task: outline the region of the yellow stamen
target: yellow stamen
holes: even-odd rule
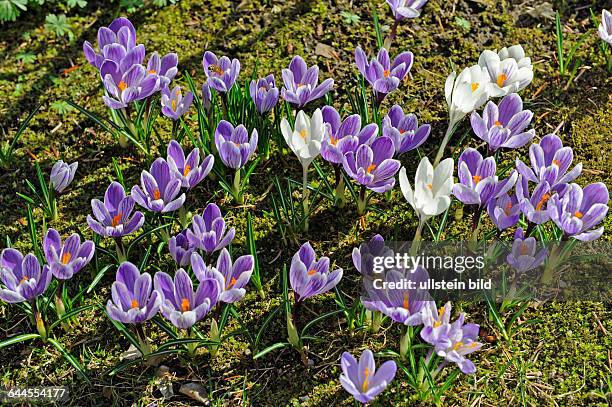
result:
[[[543,205],[547,202],[551,195],[549,193],[545,193],[537,204],[535,209],[539,211],[540,210],[542,210]]]
[[[553,164],[558,167],[560,167],[561,163],[560,160],[555,159],[555,160],[552,161],[552,165]]]
[[[20,284],[22,284],[28,281],[29,279],[29,277],[27,276],[23,276],[20,281]]]
[[[368,385],[370,372],[368,367],[367,366],[364,370],[364,377],[365,375],[364,381],[362,387],[362,392],[366,392],[368,389]]]
[[[152,69],[151,69],[146,72],[149,74],[155,74],[157,73],[156,70]]]
[[[181,307],[183,312],[187,312],[191,310],[190,302],[187,298],[183,298],[181,302]]]
[[[298,134],[299,134],[299,136],[303,139],[305,139],[308,134],[308,130],[307,129],[304,129],[300,130]]]
[[[404,309],[408,310],[409,308],[409,293],[405,293],[403,297],[403,304],[402,304]]]
[[[174,98],[171,102],[171,107],[173,111],[176,111],[177,105],[176,99],[175,101]]]
[[[577,211],[574,213],[574,217],[579,218],[577,219],[581,219],[583,217],[583,213],[579,211]]]
[[[118,85],[119,90],[124,91],[128,86],[126,82],[124,81],[120,81]]]
[[[229,289],[235,285],[237,281],[235,277],[232,277],[231,281],[229,283],[226,288],[227,289]]]
[[[139,308],[139,304],[137,300],[136,299],[132,299],[131,302],[131,307],[132,309],[137,308]]]
[[[383,74],[385,78],[388,78],[391,74],[390,70],[384,70],[384,73]]]
[[[498,75],[497,80],[497,84],[499,87],[503,87],[508,76],[503,73],[502,73]]]
[[[472,177],[474,182],[477,184],[482,180],[482,177],[478,175],[475,175]]]
[[[437,327],[441,326],[442,322],[439,320],[438,320],[434,322],[434,328],[439,328]]]
[[[71,257],[71,253],[67,252],[63,254],[61,260],[62,264],[66,265],[70,260],[72,256]]]
[[[371,173],[377,166],[376,164],[372,164],[370,165],[369,165],[366,171],[367,173]]]
[[[495,126],[500,126],[501,128],[502,124],[500,121],[499,121],[495,121]]]
[[[463,346],[463,343],[461,342],[457,342],[453,347],[453,348],[451,349],[456,350]]]
[[[153,196],[155,200],[159,200],[161,197],[161,193],[159,189],[155,189],[153,192]]]
[[[185,165],[183,173],[183,176],[187,176],[190,173],[191,169],[190,165]]]
[[[444,306],[438,309],[438,319],[441,319],[443,314],[444,314],[445,310]]]
[[[240,144],[235,142],[233,143],[236,147],[240,147]]]
[[[331,145],[336,146],[338,142],[338,139],[337,139],[332,136],[330,136],[330,143]]]
[[[112,222],[111,223],[113,227],[114,227],[118,226],[121,221],[122,217],[122,212],[120,212],[112,218]]]
[[[433,184],[430,183],[426,185],[429,190],[433,190]]]
[[[524,243],[521,244],[520,253],[522,255],[526,255],[528,252],[528,248],[526,244]]]
[[[317,270],[316,269],[312,269],[310,270],[309,270],[307,274],[309,275],[307,276],[311,276],[315,274],[316,272],[317,274]]]
[[[473,83],[472,82],[471,87],[472,92],[475,92],[480,86],[480,84],[478,83]]]

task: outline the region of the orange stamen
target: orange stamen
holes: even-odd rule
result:
[[[132,299],[131,302],[131,307],[132,309],[137,308],[139,308],[139,304],[137,300],[136,299]]]
[[[151,69],[146,72],[149,74],[155,74],[157,73],[156,70],[152,69]]]
[[[482,177],[478,175],[475,175],[472,177],[474,182],[477,184],[482,180]]]
[[[501,128],[502,124],[500,121],[499,121],[495,121],[495,126],[500,126]]]
[[[181,302],[181,308],[183,312],[187,312],[191,309],[189,300],[187,298],[183,298]]]
[[[115,227],[120,224],[122,217],[122,212],[120,212],[112,218],[112,222],[111,223],[113,227]]]
[[[159,200],[161,197],[161,193],[159,189],[155,189],[153,192],[153,196],[155,200]]]
[[[513,205],[511,202],[507,202],[509,203],[505,206],[504,211],[507,216],[509,216],[510,210],[512,209]]]
[[[29,279],[29,277],[27,276],[23,276],[21,280],[20,279],[20,284],[22,284],[28,281]]]
[[[555,159],[555,160],[552,161],[552,162],[555,166],[560,167],[561,163],[560,160]]]
[[[312,269],[310,270],[309,270],[307,274],[309,275],[307,276],[311,276],[315,274],[316,272],[317,274],[317,270],[316,269]]]
[[[183,173],[183,176],[187,176],[191,170],[191,169],[190,165],[185,165]]]
[[[120,81],[118,85],[119,90],[124,91],[128,86],[126,82],[124,81]]]
[[[503,73],[501,73],[497,78],[497,84],[499,87],[503,87],[505,82],[507,79],[507,75],[506,75]]]
[[[426,185],[429,190],[433,190],[433,184],[430,183]]]
[[[402,304],[404,309],[408,310],[409,308],[409,293],[405,293],[403,297],[403,304]]]
[[[371,173],[377,166],[376,164],[372,164],[370,165],[369,165],[366,171],[367,173]]]
[[[540,210],[542,210],[543,205],[548,201],[551,196],[549,193],[545,193],[537,204],[535,209],[539,211]]]
[[[65,265],[69,262],[72,256],[71,253],[67,252],[63,254],[61,259],[61,263]]]
[[[478,83],[473,83],[472,82],[471,87],[472,92],[475,92],[480,86],[480,84]]]
[[[383,74],[385,78],[388,78],[391,74],[390,70],[384,70],[384,73]]]
[[[577,210],[574,214],[574,217],[579,218],[577,219],[581,219],[584,216],[582,212],[578,211]]]
[[[330,136],[330,144],[334,146],[336,146],[338,142],[338,139],[334,138],[335,137]]]
[[[231,281],[229,283],[226,288],[227,289],[229,289],[235,285],[237,281],[235,277],[232,277]]]

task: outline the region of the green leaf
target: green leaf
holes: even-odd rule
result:
[[[87,383],[91,383],[88,377],[84,368],[76,358],[71,354],[57,341],[53,338],[48,338],[47,341],[53,345],[71,365],[76,369],[79,374]]]
[[[31,334],[23,334],[14,336],[0,342],[0,349],[22,342],[34,339],[40,338],[40,334],[29,333]]]
[[[253,359],[257,359],[262,357],[268,353],[273,351],[277,349],[285,348],[290,346],[290,343],[280,342],[272,345],[266,348],[254,356]]]
[[[22,11],[26,11],[26,7],[28,0],[0,0],[0,22],[5,21],[15,21]]]

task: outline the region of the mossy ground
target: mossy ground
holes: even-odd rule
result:
[[[538,138],[557,129],[565,144],[574,147],[576,162],[583,162],[585,170],[578,183],[609,182],[612,107],[611,82],[597,47],[599,42],[587,8],[601,9],[602,1],[553,2],[562,13],[566,39],[570,44],[590,33],[575,57],[581,64],[573,79],[558,74],[553,20],[528,15],[528,5],[488,0],[449,2],[430,0],[420,18],[400,24],[398,38],[391,53],[407,49],[416,54],[411,80],[383,104],[383,112],[396,102],[434,128],[424,151],[433,153],[445,129],[446,109],[442,92],[450,61],[459,68],[475,62],[483,49],[521,43],[535,63],[535,80],[522,94],[527,108],[533,110]],[[172,356],[161,363],[170,367],[165,377],[156,377],[156,368],[137,366],[112,377],[107,375],[128,345],[100,311],[82,314],[69,332],[56,332],[62,343],[81,359],[90,374],[94,386],[86,386],[54,348],[36,343],[0,350],[0,386],[69,385],[72,395],[69,405],[145,405],[155,400],[161,405],[187,405],[191,400],[180,394],[163,402],[159,388],[164,383],[172,383],[176,394],[180,383],[200,382],[217,404],[288,405],[350,405],[352,401],[339,385],[339,356],[344,349],[359,353],[367,346],[376,351],[397,346],[400,328],[387,324],[380,335],[349,334],[343,320],[330,319],[316,327],[323,342],[310,344],[309,354],[314,364],[306,369],[293,350],[276,351],[255,362],[244,338],[238,335],[225,343],[215,359],[204,353],[187,362]],[[14,192],[26,192],[25,178],[34,179],[34,160],[47,172],[56,158],[81,162],[75,184],[59,200],[61,219],[51,225],[64,235],[78,230],[90,237],[85,221],[91,199],[101,195],[114,174],[110,158],[118,159],[129,185],[136,183],[145,161],[137,151],[120,149],[113,138],[77,112],[60,113],[52,103],[68,98],[100,114],[105,114],[96,74],[82,57],[81,42],[95,39],[96,27],[108,24],[116,13],[103,3],[92,3],[71,20],[77,37],[73,42],[54,37],[43,29],[44,16],[36,15],[3,26],[0,41],[0,118],[7,138],[33,107],[43,106],[22,138],[11,169],[0,173],[0,236],[25,252],[32,250],[25,223],[25,205]],[[220,1],[186,1],[163,9],[145,8],[130,16],[148,50],[175,51],[180,55],[180,66],[202,83],[201,57],[205,49],[241,59],[244,80],[258,63],[260,73],[273,72],[280,81],[280,71],[296,53],[321,67],[322,76],[336,78],[335,101],[340,108],[354,83],[353,49],[359,44],[372,53],[376,43],[371,16],[376,9],[382,24],[391,24],[390,14],[384,1]],[[610,401],[612,311],[608,303],[559,302],[530,307],[522,318],[542,321],[519,331],[511,342],[495,341],[474,357],[478,370],[476,376],[462,376],[445,399],[445,405],[607,405]],[[211,180],[196,189],[188,198],[189,209],[199,213],[209,200],[220,204],[228,222],[237,229],[234,251],[246,252],[246,213],[253,213],[263,280],[268,297],[264,302],[252,291],[237,307],[246,325],[256,332],[270,311],[280,303],[280,271],[298,246],[282,244],[272,216],[268,193],[272,175],[300,177],[297,161],[276,151],[272,159],[256,168],[245,207],[234,207]],[[324,203],[311,220],[311,231],[298,236],[300,242],[310,240],[318,253],[327,255],[346,272],[339,289],[353,297],[358,291],[358,279],[349,257],[352,248],[376,232],[394,240],[411,239],[417,222],[397,187],[389,198],[379,198],[372,203],[383,211],[368,215],[363,229],[352,204],[342,211]],[[1,338],[31,329],[14,307],[0,306]],[[381,404],[418,405],[400,376],[380,400]],[[484,304],[459,304],[473,320],[494,336],[500,336],[488,320]],[[332,295],[309,300],[301,322],[335,308]],[[264,346],[284,339],[286,323],[280,312],[263,335]],[[106,303],[114,273],[109,272],[83,303]],[[469,227],[468,220],[451,217],[442,238],[463,238]],[[318,42],[333,47],[338,59],[314,55]],[[86,270],[68,284],[74,291],[92,281]],[[153,259],[162,269],[175,267],[165,250]],[[472,136],[460,146],[452,143],[455,157],[463,147],[478,145]],[[415,153],[402,160],[411,173],[418,160]],[[21,53],[34,52],[36,61],[21,63],[16,57]],[[360,16],[360,22],[346,23],[341,10]],[[170,124],[159,119],[160,133],[169,139]],[[151,337],[163,339],[161,331],[149,326]],[[470,132],[467,120],[458,134]],[[609,231],[612,223],[609,216],[604,225]],[[240,326],[233,320],[229,330]]]

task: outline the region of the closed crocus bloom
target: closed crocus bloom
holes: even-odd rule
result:
[[[496,198],[492,198],[487,205],[487,211],[490,218],[499,230],[503,230],[513,226],[518,223],[521,211],[518,202],[518,200],[515,194],[510,195],[505,193]]]
[[[362,354],[358,362],[349,352],[344,352],[341,359],[341,364],[342,372],[340,379],[342,387],[358,401],[364,404],[368,403],[385,390],[388,385],[394,378],[396,373],[397,367],[394,361],[390,360],[385,362],[377,369],[376,368],[373,353],[367,348]]]
[[[226,232],[226,224],[219,208],[215,203],[209,203],[204,211],[203,216],[197,215],[193,217],[191,229],[187,229],[186,234],[190,243],[199,249],[204,251],[210,254],[227,246],[233,239],[235,235],[235,229],[231,228]]]
[[[596,183],[588,185],[583,189],[579,185],[571,183],[562,198],[557,194],[552,196],[547,208],[551,219],[562,230],[564,235],[583,241],[591,241],[597,239],[603,234],[604,227],[602,226],[596,229],[594,228],[601,223],[608,213],[608,209],[609,193],[604,183]]]
[[[612,15],[609,11],[604,9],[602,12],[602,21],[598,28],[598,32],[601,39],[611,45],[612,45]]]
[[[122,17],[116,19],[107,27],[101,27],[98,31],[97,37],[99,53],[95,50],[93,46],[89,41],[85,41],[83,45],[83,50],[86,58],[89,63],[96,68],[99,69],[105,59],[113,59],[118,63],[129,54],[127,59],[136,63],[142,63],[145,55],[144,45],[136,45],[136,30],[130,21],[126,18]],[[136,54],[131,54],[136,49]]]
[[[158,86],[162,89],[169,86],[170,82],[172,81],[178,72],[178,57],[176,53],[169,53],[160,58],[157,52],[154,52],[151,56],[147,64],[147,73],[158,75],[160,80]]]
[[[348,175],[362,185],[373,191],[380,193],[386,192],[393,188],[395,184],[395,175],[400,167],[400,161],[393,159],[395,152],[393,141],[388,137],[383,136],[374,140],[371,146],[364,144],[360,146],[355,152],[349,152],[345,154],[345,159],[343,163],[344,168]]]
[[[50,177],[50,181],[52,186],[56,192],[61,193],[71,184],[74,178],[76,171],[78,167],[78,161],[71,164],[66,164],[63,160],[59,160],[52,166]]]
[[[171,237],[168,243],[169,251],[172,257],[179,266],[183,267],[187,266],[191,264],[191,254],[195,251],[196,247],[191,243],[187,237],[187,231],[185,230],[175,236]]]
[[[385,244],[384,238],[380,235],[376,233],[369,242],[361,244],[359,248],[354,248],[352,252],[352,261],[354,266],[361,274],[368,275],[374,274],[373,269],[374,258],[379,257],[384,257],[392,255],[393,251],[388,247]]]
[[[95,246],[93,242],[88,240],[82,243],[79,234],[72,234],[63,244],[59,234],[54,228],[49,228],[45,236],[43,242],[44,253],[48,264],[53,275],[60,280],[65,280],[69,279],[87,265],[91,260],[95,252]]]
[[[560,138],[554,134],[549,134],[541,139],[539,144],[531,144],[529,152],[531,168],[524,164],[520,159],[516,158],[516,169],[527,181],[538,183],[545,181],[548,183],[551,189],[563,195],[568,183],[576,179],[582,173],[582,163],[577,164],[572,170],[568,171],[573,162],[573,150],[569,147],[564,147]]]
[[[522,100],[518,94],[513,93],[504,97],[498,106],[494,102],[489,101],[484,109],[482,118],[477,112],[472,112],[471,119],[472,129],[477,136],[488,144],[489,151],[494,152],[500,148],[516,149],[522,147],[532,140],[535,135],[535,129],[525,130],[530,124],[534,114],[528,110],[523,110],[523,104]]]
[[[211,154],[205,157],[200,165],[200,149],[194,148],[186,158],[181,146],[176,140],[171,140],[167,149],[167,162],[171,172],[176,178],[180,179],[182,188],[190,189],[199,184],[210,172],[214,164],[214,156]]]
[[[147,72],[146,68],[140,64],[135,64],[127,69],[125,69],[113,61],[109,60],[105,60],[100,69],[101,74],[106,93],[103,97],[104,102],[110,109],[121,109],[127,107],[129,103],[147,98],[157,91],[159,87],[160,80],[157,74]]]
[[[531,222],[539,225],[548,222],[550,219],[550,215],[547,209],[548,202],[554,192],[551,191],[550,184],[546,181],[542,181],[536,185],[532,192],[529,191],[529,185],[526,178],[521,175],[519,175],[516,185],[516,195],[522,212],[527,218]]]
[[[156,290],[160,292],[162,297],[161,314],[175,326],[180,329],[189,329],[197,322],[204,318],[216,304],[222,289],[216,279],[212,278],[208,278],[200,281],[198,286],[194,293],[193,282],[185,270],[179,269],[175,274],[174,281],[169,275],[164,272],[157,272],[154,277],[154,285]]]
[[[248,162],[257,148],[258,140],[258,133],[256,129],[253,129],[250,140],[247,129],[242,124],[235,127],[230,123],[222,119],[219,123],[215,132],[215,144],[222,162],[228,167],[234,169],[240,169]]]
[[[499,182],[496,173],[496,163],[494,157],[490,157],[483,159],[482,155],[476,150],[472,148],[468,148],[460,155],[458,163],[458,174],[459,182],[453,186],[453,194],[463,203],[469,205],[477,205],[483,207],[487,205],[490,200],[508,192],[514,186],[519,174],[515,171],[505,180]]]
[[[394,144],[395,154],[399,155],[417,148],[421,146],[427,139],[430,133],[431,127],[429,124],[418,126],[418,120],[414,114],[409,114],[405,115],[402,108],[398,105],[394,105],[383,119],[382,124],[382,134],[392,139]]]
[[[400,21],[406,18],[410,19],[415,18],[420,16],[420,10],[427,2],[427,0],[387,0],[387,3],[390,7],[394,17],[396,21]]]
[[[274,75],[271,74],[266,77],[258,80],[251,80],[249,87],[249,93],[259,113],[263,115],[272,110],[277,104],[279,97],[279,91],[275,83]]]
[[[295,56],[290,63],[289,68],[282,70],[282,75],[284,86],[281,91],[281,95],[285,100],[298,108],[301,108],[310,102],[320,98],[324,96],[332,89],[334,82],[331,78],[325,80],[320,84],[318,84],[319,69],[317,65],[312,66],[309,68],[303,58],[299,56]]]
[[[425,221],[431,217],[439,215],[447,209],[450,205],[450,195],[454,184],[453,177],[453,168],[454,164],[451,158],[445,159],[434,169],[426,156],[420,162],[416,172],[414,191],[410,184],[407,177],[405,168],[401,168],[399,177],[401,189],[404,196],[407,201],[417,213],[421,221]]]
[[[202,105],[207,112],[209,112],[211,108],[212,104],[212,95],[209,84],[208,83],[204,83],[202,87],[201,98],[202,96]]]
[[[162,88],[161,97],[162,114],[167,117],[175,121],[177,120],[188,111],[193,101],[193,93],[189,90],[183,98],[181,91],[180,86],[177,86],[171,90],[167,87]]]
[[[467,114],[480,107],[488,100],[489,96],[490,81],[485,71],[478,65],[466,68],[457,76],[455,71],[446,79],[445,90],[446,101],[449,108],[451,127],[457,123]]]
[[[378,103],[381,103],[385,96],[398,88],[399,85],[409,72],[413,63],[413,54],[410,52],[404,52],[400,54],[391,62],[388,52],[384,47],[380,49],[377,58],[373,59],[368,63],[367,56],[360,46],[355,49],[355,58],[356,64],[360,72],[371,85],[373,87]]]
[[[208,79],[207,83],[208,83],[210,87],[220,92],[224,93],[229,91],[237,80],[240,70],[240,62],[236,59],[230,60],[226,55],[219,58],[212,52],[206,51],[204,55],[202,64],[203,64],[204,71]]]
[[[330,106],[325,106],[322,110],[322,117],[326,127],[325,136],[321,145],[321,156],[327,161],[336,165],[341,165],[344,160],[344,154],[351,151],[355,151],[361,144],[370,144],[376,137],[378,133],[378,126],[373,123],[361,128],[361,117],[357,114],[346,117],[342,122],[340,116],[336,109]]]
[[[106,190],[103,202],[97,199],[91,201],[93,216],[87,215],[87,222],[90,228],[96,233],[101,236],[120,237],[131,234],[141,228],[145,219],[141,211],[137,211],[132,215],[135,203],[131,196],[126,196],[123,186],[117,182],[112,182]]]
[[[479,66],[485,68],[490,79],[491,83],[491,96],[497,97],[506,95],[513,92],[517,92],[523,89],[529,85],[533,79],[533,69],[530,58],[526,57],[523,49],[521,45],[516,45],[509,48],[504,48],[499,52],[488,50],[483,51],[479,59]]]
[[[321,146],[325,133],[325,128],[322,117],[322,113],[320,109],[316,109],[311,118],[303,111],[298,112],[295,123],[295,129],[291,129],[289,122],[284,118],[281,122],[281,130],[285,140],[290,148],[298,158],[304,168],[308,168],[311,162],[320,154]]]
[[[131,194],[134,200],[141,206],[153,212],[171,212],[178,209],[184,204],[185,198],[185,194],[181,192],[181,180],[172,173],[168,164],[163,158],[158,158],[152,164],[149,172],[143,170],[141,174],[141,186],[135,185],[132,189]]]
[[[116,280],[111,286],[112,300],[108,300],[106,307],[107,312],[113,320],[126,324],[138,324],[153,318],[158,312],[162,302],[162,298],[159,292],[153,289],[153,287],[151,275],[145,272],[141,274],[137,267],[129,262],[124,262],[119,267],[116,274]]]
[[[511,252],[507,255],[506,260],[508,264],[520,273],[535,269],[544,263],[548,253],[544,246],[540,251],[537,251],[537,240],[533,237],[525,238],[522,228],[518,228],[515,234]]]
[[[322,257],[316,261],[316,255],[310,243],[306,242],[301,247],[297,253],[293,256],[290,268],[290,284],[296,296],[296,301],[302,301],[306,299],[326,292],[334,288],[342,278],[343,272],[341,268],[330,272],[330,259],[327,257]]]
[[[218,300],[225,303],[232,303],[237,302],[243,299],[246,293],[245,287],[250,280],[254,267],[254,259],[252,255],[239,256],[234,263],[228,251],[224,248],[220,253],[215,268],[206,266],[201,256],[195,252],[192,256],[191,263],[195,274],[198,279],[202,280],[208,277],[216,278],[222,288],[222,292]]]
[[[0,299],[8,303],[18,303],[32,300],[46,291],[51,281],[52,275],[49,267],[45,265],[41,270],[41,266],[38,260],[34,254],[30,253],[24,257],[18,250],[8,248],[3,250],[0,256],[0,279],[5,287],[0,289]]]
[[[469,360],[465,356],[478,350],[482,347],[482,343],[477,342],[480,325],[471,323],[465,324],[465,314],[461,313],[457,319],[451,323],[450,318],[451,304],[449,302],[436,313],[434,308],[433,312],[429,309],[424,310],[424,315],[423,320],[425,326],[421,332],[421,337],[428,343],[434,346],[434,350],[438,356],[442,357],[448,362],[456,363],[462,372],[466,374],[471,374],[475,373],[476,369],[475,365]]]

